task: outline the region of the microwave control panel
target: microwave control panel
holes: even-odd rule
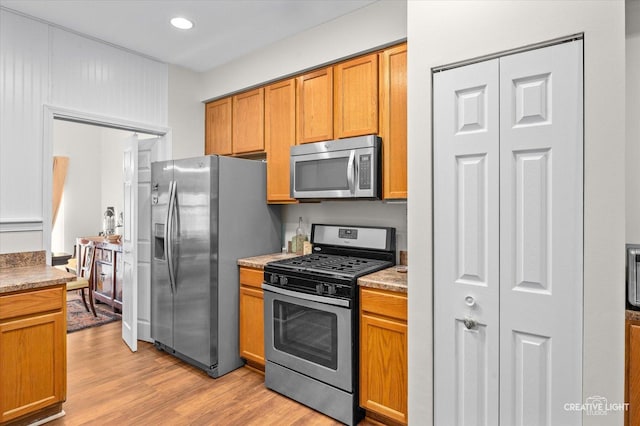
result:
[[[358,185],[360,189],[371,189],[371,177],[372,175],[371,170],[372,166],[371,161],[372,154],[361,154],[359,157],[359,179]]]

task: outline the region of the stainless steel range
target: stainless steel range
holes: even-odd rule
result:
[[[391,266],[395,264],[395,228],[330,225],[313,224],[311,238],[313,254],[268,263],[264,270],[264,284],[265,352],[266,358],[265,383],[267,387],[313,408],[349,425],[357,424],[363,414],[358,398],[358,345],[359,339],[357,278]]]

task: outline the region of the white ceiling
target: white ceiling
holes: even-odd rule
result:
[[[378,0],[197,0],[193,1],[159,0],[0,0],[1,6],[131,50],[165,62],[182,66],[199,72],[206,71],[268,45],[373,3]],[[169,20],[176,16],[186,17],[195,23],[194,29],[188,31],[175,29],[169,24]]]

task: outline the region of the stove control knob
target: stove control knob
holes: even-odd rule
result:
[[[327,291],[329,295],[335,295],[336,293],[336,288],[335,284],[328,284],[327,287]]]
[[[280,276],[279,278],[280,284],[284,286],[285,285],[289,282],[288,281],[287,277],[283,276]]]
[[[324,285],[322,283],[318,283],[317,285],[316,283],[316,292],[318,295],[322,295],[324,290]]]
[[[278,283],[279,279],[277,274],[271,274],[270,279],[270,283],[273,284]]]

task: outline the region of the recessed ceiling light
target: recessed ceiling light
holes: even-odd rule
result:
[[[175,17],[170,21],[173,26],[180,29],[190,29],[194,26],[193,22],[185,18],[179,17]]]

